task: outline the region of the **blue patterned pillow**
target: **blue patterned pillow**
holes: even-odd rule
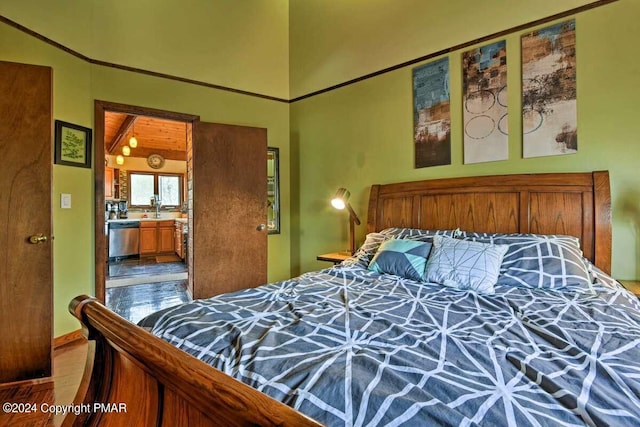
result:
[[[572,236],[558,235],[516,234],[493,233],[495,234],[467,233],[466,239],[488,243],[508,245],[508,250],[502,262],[498,284],[535,288],[558,289],[573,287],[586,288],[590,289],[593,279],[583,258],[578,238]]]
[[[408,228],[388,228],[378,232],[374,232],[367,234],[365,241],[358,249],[353,256],[342,262],[342,265],[351,266],[356,265],[364,268],[368,268],[369,264],[383,242],[392,239],[399,239],[412,240],[432,243],[433,236],[438,235],[445,235],[453,237],[455,230],[428,230]]]
[[[386,273],[418,281],[425,281],[425,268],[428,256],[432,246],[432,243],[401,239],[391,239],[383,242],[369,265],[368,269],[380,273]]]
[[[434,249],[427,263],[426,270],[426,277],[427,281],[463,290],[473,290],[480,293],[493,294],[495,284],[498,278],[503,257],[509,247],[505,245],[496,245],[465,240],[454,239],[442,236],[434,236]]]

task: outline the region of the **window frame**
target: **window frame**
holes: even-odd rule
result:
[[[180,204],[167,206],[163,204],[160,206],[160,210],[172,210],[179,209],[183,206],[185,201],[184,180],[185,175],[181,173],[160,172],[128,170],[127,173],[127,191],[129,203],[128,208],[131,209],[151,209],[153,208],[151,204],[137,205],[132,204],[132,184],[131,175],[150,175],[154,177],[154,194],[159,194],[159,176],[178,177],[179,181],[179,194]]]

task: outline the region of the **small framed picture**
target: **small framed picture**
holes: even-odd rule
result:
[[[91,168],[91,157],[92,129],[58,120],[55,120],[55,164],[80,167],[87,168]]]

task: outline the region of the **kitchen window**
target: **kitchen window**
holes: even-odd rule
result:
[[[129,172],[129,207],[147,208],[151,206],[151,201],[157,193],[161,202],[161,206],[165,208],[176,208],[182,206],[183,202],[183,174],[177,174],[138,172]]]

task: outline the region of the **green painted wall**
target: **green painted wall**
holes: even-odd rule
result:
[[[0,14],[63,45],[71,48],[93,59],[124,65],[287,99],[289,94],[288,0],[188,0],[179,2],[164,0],[90,0],[3,0],[0,4]]]
[[[435,52],[500,31],[591,3],[595,0],[478,0],[347,0],[290,0],[290,85],[292,98],[319,90]]]
[[[205,121],[263,127],[268,129],[268,144],[280,148],[281,164],[282,234],[269,236],[268,279],[273,282],[290,276],[289,215],[289,108],[288,104],[166,80],[89,64],[0,22],[0,60],[52,66],[54,78],[54,118],[93,128],[93,111],[95,99],[199,115]],[[54,280],[54,337],[78,329],[79,325],[67,312],[67,305],[72,298],[83,293],[94,294],[94,261],[93,170],[54,165],[53,178]],[[59,208],[60,193],[72,193],[72,210],[63,210]]]
[[[579,152],[574,155],[521,159],[519,33],[507,37],[508,50],[510,155],[507,161],[468,165],[462,165],[461,52],[451,53],[452,165],[417,169],[413,167],[412,116],[412,68],[408,67],[291,104],[292,195],[294,231],[292,235],[292,269],[294,273],[328,266],[315,260],[316,254],[348,249],[347,214],[332,209],[328,201],[338,187],[345,186],[352,192],[352,204],[362,219],[366,219],[368,195],[371,184],[448,177],[499,174],[567,171],[587,171],[605,169],[610,170],[613,202],[613,274],[620,279],[640,278],[640,238],[637,227],[621,208],[625,199],[640,188],[640,176],[637,169],[640,147],[635,116],[640,92],[637,79],[640,74],[640,59],[636,54],[640,31],[635,19],[640,15],[640,1],[622,0],[575,16],[577,31]],[[459,20],[468,22],[474,11],[449,9],[456,18],[453,25]],[[428,20],[430,25],[439,25],[436,32],[447,38],[449,21]],[[296,37],[297,8],[291,6],[292,37]],[[357,39],[359,20],[351,21],[351,36]],[[380,46],[379,55],[386,58],[393,46]],[[414,10],[405,10],[403,14],[394,15],[396,19],[410,18]],[[489,34],[503,29],[504,25],[497,24],[495,28],[486,27],[484,31]],[[358,228],[359,242],[363,240],[367,228],[364,224]],[[532,20],[533,13],[516,16],[524,23]],[[308,4],[305,0],[292,0],[292,5]],[[292,47],[292,65],[299,60]],[[459,6],[461,1],[451,1],[451,8]],[[356,41],[348,40],[344,44],[359,45]],[[418,56],[431,53],[426,49]]]

